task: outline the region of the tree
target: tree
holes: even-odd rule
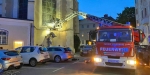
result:
[[[89,39],[90,41],[95,40],[96,40],[97,32],[97,30],[91,30],[89,33]]]
[[[78,35],[74,35],[74,44],[75,52],[79,52],[80,40],[80,39]]]
[[[115,21],[115,19],[110,16],[107,15],[109,14],[105,14],[104,17],[101,17],[108,20]]]
[[[136,23],[135,14],[135,7],[127,7],[121,12],[123,13],[119,13],[117,14],[118,16],[116,19],[117,22],[121,23],[126,24],[126,22],[130,22],[133,27],[136,27]]]

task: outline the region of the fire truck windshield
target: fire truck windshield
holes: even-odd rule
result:
[[[102,29],[104,30],[100,30],[99,33],[99,37],[97,41],[102,42],[131,42],[132,40],[132,35],[131,37],[132,34],[130,29]]]

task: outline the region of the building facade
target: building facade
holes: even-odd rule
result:
[[[81,19],[83,20],[79,20],[79,32],[80,32],[79,36],[81,41],[81,45],[84,45],[89,44],[89,32],[92,30],[98,29],[99,28],[99,24],[95,22],[85,19]],[[105,15],[102,17],[100,17],[108,20],[114,21],[116,20],[107,14],[103,14]]]
[[[12,49],[12,50],[20,46],[27,45],[32,45],[33,43],[32,44],[33,39],[32,34],[33,36],[33,30],[32,32],[33,28],[32,30],[33,27],[31,27],[33,23],[33,21],[25,20],[12,19],[4,18],[0,18],[0,22],[1,20],[0,25],[0,47],[2,47],[4,49]]]
[[[1,9],[0,14],[3,17],[11,18],[15,18],[25,20],[33,20],[34,24],[33,22],[34,28],[34,32],[33,36],[34,38],[32,42],[33,42],[33,46],[34,45],[38,44],[39,45],[43,44],[43,42],[46,36],[51,32],[53,32],[56,36],[56,37],[51,39],[52,43],[51,45],[54,46],[59,46],[57,45],[72,47],[70,48],[74,49],[74,40],[74,33],[79,33],[79,26],[78,17],[71,19],[63,24],[61,29],[59,30],[52,30],[47,27],[47,24],[51,22],[55,21],[55,19],[58,19],[63,20],[68,14],[72,13],[72,10],[69,9],[72,8],[75,10],[78,10],[78,4],[77,0],[0,0],[0,11]],[[26,43],[25,45],[27,45]]]
[[[149,41],[150,31],[150,0],[135,0],[135,7],[136,21],[136,27],[144,31],[144,32],[146,36],[146,38],[143,43],[140,44],[147,45],[150,43]]]
[[[99,26],[99,24],[88,20],[86,19],[81,19],[83,20],[79,20],[79,32],[80,32],[79,36],[81,43],[81,45],[87,45],[88,43],[89,38],[89,34],[90,30],[94,30],[98,28]]]

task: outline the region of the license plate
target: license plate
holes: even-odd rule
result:
[[[119,63],[119,60],[108,60],[108,62],[113,63]]]

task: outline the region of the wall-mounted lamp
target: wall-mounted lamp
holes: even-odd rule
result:
[[[47,29],[46,32],[46,34],[50,34],[50,29]]]

